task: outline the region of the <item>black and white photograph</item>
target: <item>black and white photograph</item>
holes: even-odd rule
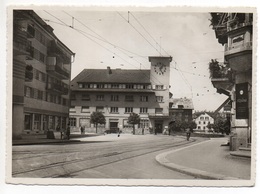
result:
[[[9,47],[8,64],[10,96],[9,116],[10,122],[7,128],[7,139],[10,149],[7,153],[7,166],[6,175],[8,183],[25,184],[132,185],[149,186],[253,186],[255,182],[255,146],[256,122],[255,111],[256,75],[255,8],[184,8],[95,7],[75,7],[29,6],[27,7],[9,7],[8,12]]]

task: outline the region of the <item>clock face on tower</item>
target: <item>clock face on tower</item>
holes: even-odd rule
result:
[[[157,73],[159,75],[163,75],[166,71],[167,70],[166,65],[165,65],[161,62],[159,62],[154,65],[154,69],[155,73]]]

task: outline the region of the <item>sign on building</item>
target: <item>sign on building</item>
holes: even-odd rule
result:
[[[242,83],[240,84],[236,84],[236,119],[248,119],[249,115],[248,104],[248,83]]]

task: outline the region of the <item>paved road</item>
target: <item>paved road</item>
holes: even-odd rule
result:
[[[13,177],[50,177],[57,178],[61,177],[76,178],[101,178],[154,179],[194,179],[194,177],[170,170],[162,166],[155,161],[155,156],[165,151],[175,149],[195,143],[194,141],[187,142],[184,138],[180,137],[157,135],[147,135],[143,136],[137,135],[122,135],[118,137],[114,134],[108,135],[82,138],[80,143],[43,145],[13,146],[13,159],[12,171]],[[202,140],[197,140],[197,142]]]

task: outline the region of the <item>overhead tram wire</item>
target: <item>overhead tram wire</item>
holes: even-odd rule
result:
[[[132,13],[133,12],[129,12],[137,22],[145,31],[155,42],[156,44],[160,45],[160,48],[169,56],[170,56],[167,51],[164,50],[162,46],[161,48],[161,44],[158,43],[155,39],[148,31],[147,29],[146,31],[146,29],[143,25]]]
[[[143,37],[145,36],[141,34],[130,22],[126,19],[118,12],[117,11],[118,15],[120,15],[131,27],[132,25],[132,29],[133,27],[137,33],[138,31],[138,34],[142,36],[146,41],[146,42],[150,43],[148,44],[151,45],[161,56],[161,54],[156,47],[155,47],[151,44],[149,40],[146,39],[148,38]]]
[[[120,56],[109,49],[105,47],[96,41],[86,35],[82,32],[80,32],[81,30],[78,31],[77,29],[76,31],[81,34],[87,38],[100,46],[106,50],[114,55],[115,55],[121,59],[122,60],[134,67],[138,69],[140,68],[138,67],[137,67],[124,59]],[[49,13],[47,14],[49,14],[64,24],[64,26],[69,27],[70,27],[70,28],[75,30],[75,28],[72,28],[74,27],[68,25],[64,22],[58,18],[53,15]],[[160,83],[158,84],[163,84],[155,77],[154,78]],[[105,42],[109,43],[108,41],[104,40]],[[75,17],[73,18],[78,21]],[[144,74],[145,76],[147,75],[145,74]],[[96,34],[98,35],[97,32]]]

